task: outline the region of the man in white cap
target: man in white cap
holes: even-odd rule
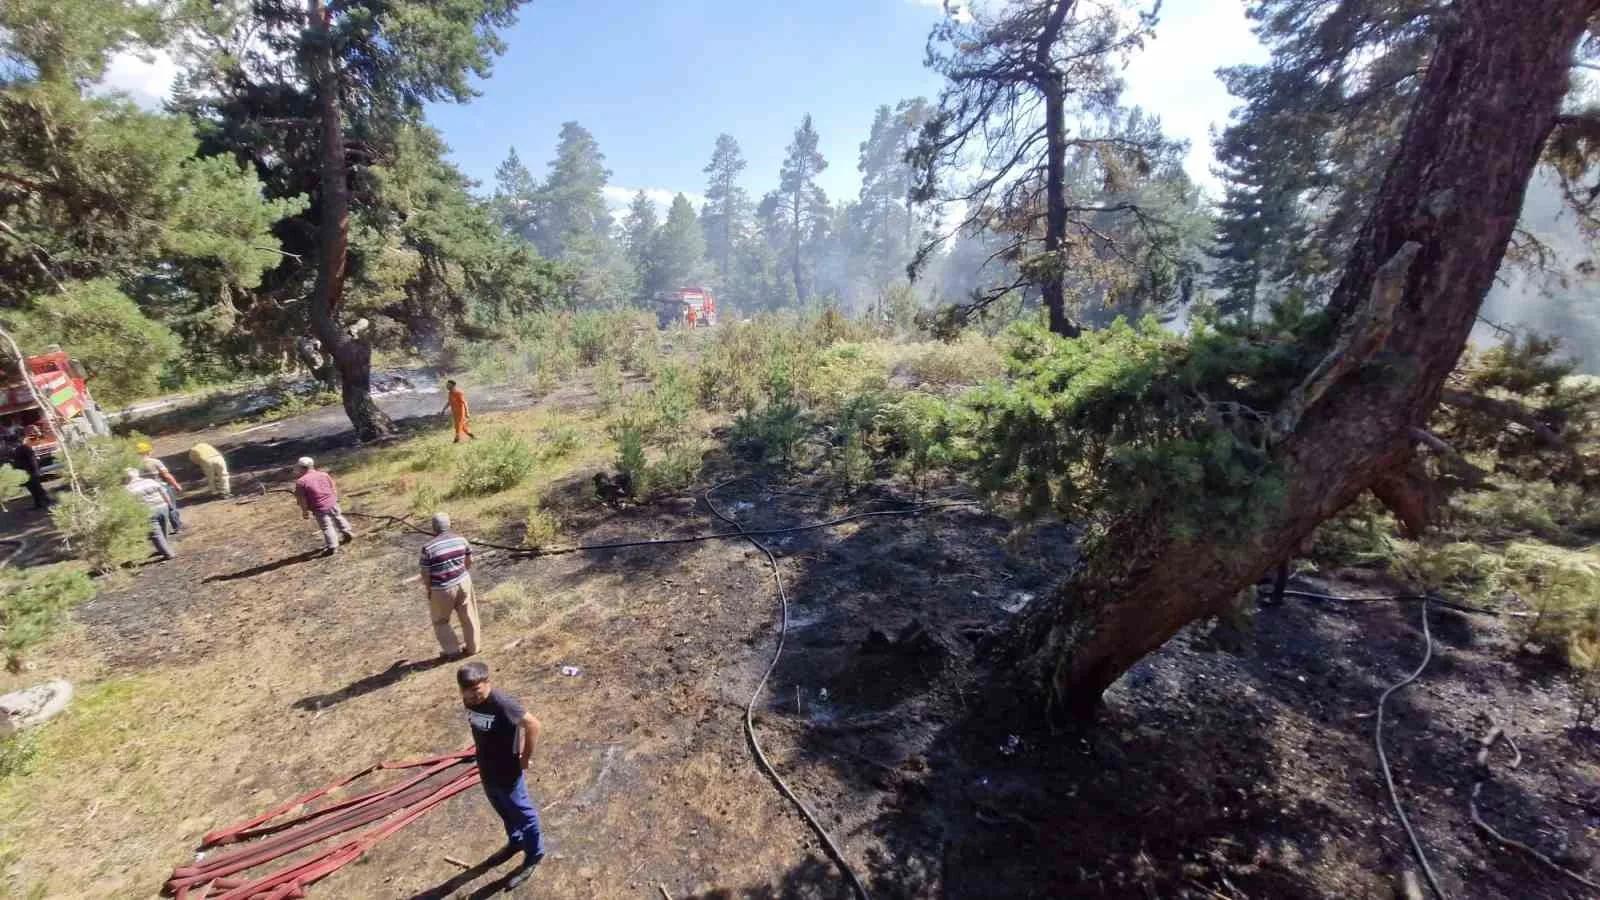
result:
[[[303,518],[315,517],[325,541],[324,556],[334,555],[343,541],[354,539],[353,529],[338,507],[337,489],[333,478],[325,472],[317,469],[311,457],[300,457],[296,464],[297,477],[294,490]]]
[[[173,559],[175,555],[167,539],[168,533],[172,531],[171,514],[167,493],[162,484],[143,475],[139,469],[129,468],[125,470],[126,490],[145,504],[149,512],[150,526],[148,537],[156,552],[164,559]]]
[[[470,543],[462,536],[452,531],[450,518],[446,513],[438,512],[432,516],[432,528],[435,535],[421,550],[420,561],[422,580],[429,599],[431,621],[443,656],[449,658],[475,655],[478,651],[479,617],[471,578],[472,552]],[[458,642],[451,624],[452,614],[459,620],[463,638]]]

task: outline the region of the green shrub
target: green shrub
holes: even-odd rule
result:
[[[1503,592],[1507,583],[1506,563],[1501,555],[1479,544],[1471,542],[1423,543],[1396,540],[1391,560],[1391,568],[1402,577],[1431,591],[1475,602],[1483,602]]]
[[[29,730],[0,740],[0,778],[21,777],[31,774],[37,762],[39,754],[38,730]]]
[[[1507,547],[1504,557],[1507,584],[1525,598],[1537,614],[1529,626],[1529,637],[1561,653],[1571,664],[1581,664],[1585,660],[1573,657],[1574,649],[1580,656],[1600,643],[1600,550],[1574,551],[1533,542],[1516,542]]]
[[[618,472],[628,477],[636,494],[644,493],[648,477],[643,435],[636,426],[624,424],[617,430],[618,455],[616,461]]]
[[[966,410],[959,404],[926,393],[911,392],[884,406],[875,418],[882,431],[889,455],[899,459],[901,467],[918,493],[927,491],[929,477],[934,471],[954,468],[971,459],[968,443],[963,434],[971,428]]]
[[[698,473],[700,462],[698,454],[690,447],[681,445],[666,449],[659,460],[646,468],[645,483],[641,492],[648,497],[664,493],[679,491],[691,484]]]
[[[428,516],[439,510],[440,503],[443,498],[438,490],[433,484],[423,483],[418,486],[411,496],[409,506],[412,513],[419,516]]]
[[[906,359],[902,366],[903,371],[916,382],[943,386],[974,385],[1003,374],[1004,368],[1000,353],[989,340],[971,332],[963,334],[958,340],[949,343],[937,342],[923,345]]]
[[[0,464],[0,510],[4,510],[7,503],[13,500],[20,495],[28,480],[27,474],[7,464]]]
[[[88,564],[92,571],[107,572],[125,564],[145,559],[151,552],[148,542],[151,515],[144,503],[120,487],[110,489],[88,488],[81,494],[65,494],[51,509],[51,519],[58,532],[74,554]]]
[[[58,565],[24,570],[8,569],[0,570],[0,639],[8,656],[8,663],[13,669],[25,650],[52,635],[65,618],[72,607],[92,597],[96,589],[93,581],[83,572]]]
[[[459,460],[450,486],[449,495],[453,497],[478,496],[496,493],[514,487],[526,477],[536,461],[533,451],[513,433],[507,430],[498,430],[466,447]]]
[[[525,519],[523,545],[530,547],[549,547],[555,543],[561,532],[561,524],[559,519],[543,506],[543,498],[536,495],[530,502]]]
[[[455,463],[455,448],[453,444],[440,441],[427,441],[413,451],[406,467],[412,471],[443,471]]]
[[[786,467],[793,464],[799,446],[811,429],[811,418],[796,399],[784,375],[776,374],[766,392],[771,398],[758,408],[747,408],[736,416],[733,427],[733,444],[752,458],[762,462],[776,462]]]
[[[538,453],[542,460],[557,460],[570,455],[584,444],[584,436],[581,431],[570,425],[548,427],[541,432]]]
[[[1378,563],[1387,566],[1395,551],[1397,541],[1391,516],[1370,496],[1365,495],[1339,515],[1322,523],[1313,534],[1307,557],[1321,567],[1360,566]]]

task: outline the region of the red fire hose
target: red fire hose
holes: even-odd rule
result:
[[[289,900],[306,896],[303,888],[360,858],[377,843],[412,822],[447,799],[479,783],[479,774],[471,749],[428,759],[379,763],[342,780],[288,802],[241,823],[208,833],[202,839],[201,849],[239,845],[175,870],[163,890],[181,900]],[[420,769],[417,774],[394,785],[312,809],[291,818],[284,817],[378,770]],[[310,848],[315,848],[284,868],[260,874],[244,874]],[[366,826],[372,826],[334,843],[327,840]]]

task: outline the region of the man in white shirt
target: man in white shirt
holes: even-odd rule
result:
[[[161,483],[142,475],[138,469],[130,468],[125,471],[126,490],[145,504],[149,511],[150,519],[149,539],[157,553],[164,559],[171,560],[175,555],[166,537],[171,531],[171,508],[168,503],[167,492]]]

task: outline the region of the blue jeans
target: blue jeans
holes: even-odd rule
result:
[[[510,843],[521,847],[530,860],[536,860],[544,855],[545,849],[539,816],[527,791],[524,778],[519,774],[514,782],[502,782],[483,779],[482,784],[484,792],[495,811],[501,818]]]

